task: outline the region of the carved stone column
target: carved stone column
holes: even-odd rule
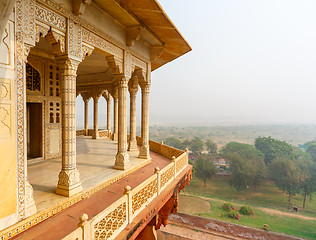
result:
[[[111,105],[112,97],[109,92],[110,91],[106,91],[104,92],[103,92],[102,96],[104,97],[107,102],[107,130],[109,135],[107,136],[111,136]]]
[[[84,126],[85,136],[88,136],[88,105],[90,98],[90,96],[86,93],[80,95],[82,96],[84,103]]]
[[[59,179],[56,191],[56,193],[65,196],[71,196],[76,194],[82,191],[82,187],[79,176],[79,172],[76,167],[76,109],[75,105],[76,99],[76,73],[79,63],[79,62],[72,59],[67,58],[59,59],[61,72],[62,102],[62,169],[59,175]]]
[[[95,94],[97,95],[93,96],[94,104],[94,127],[93,134],[92,138],[95,139],[97,139],[99,137],[98,122],[98,103],[100,96],[101,95]]]
[[[115,88],[113,96],[114,102],[114,124],[113,135],[112,139],[113,141],[117,141],[118,139],[118,90],[116,89]]]
[[[138,151],[136,137],[136,101],[137,89],[129,89],[130,97],[130,136],[128,148],[128,151]]]
[[[149,94],[150,84],[146,82],[141,82],[140,84],[142,95],[142,101],[141,120],[141,131],[142,143],[139,154],[138,158],[151,159],[149,153]]]
[[[117,151],[115,163],[114,168],[117,169],[122,170],[126,170],[129,166],[130,165],[129,160],[129,156],[127,152],[127,81],[124,76],[117,76],[118,88],[118,151]]]
[[[109,94],[109,96],[107,100],[107,129],[110,134],[111,131],[111,106],[112,98]]]

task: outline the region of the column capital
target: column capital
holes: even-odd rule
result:
[[[68,75],[75,75],[76,77],[76,74],[78,67],[81,62],[77,60],[71,58],[66,55],[55,58],[57,59],[57,64],[59,64],[61,69],[68,70]]]
[[[98,89],[94,89],[92,93],[92,97],[95,101],[99,100],[99,99],[101,96],[104,90]]]
[[[87,102],[90,100],[91,96],[91,94],[87,92],[83,92],[85,93],[80,93],[81,96],[84,102],[88,101]]]
[[[149,93],[150,89],[150,83],[146,82],[141,82],[139,83],[142,93]]]
[[[123,75],[120,75],[116,77],[116,81],[118,89],[119,88],[127,88],[128,86],[128,82],[127,78]]]
[[[112,100],[112,97],[109,91],[107,90],[103,92],[102,95],[105,99],[107,102]]]

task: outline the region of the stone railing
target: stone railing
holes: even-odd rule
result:
[[[107,130],[99,130],[99,136],[100,138],[109,137],[109,131]]]
[[[148,204],[164,190],[188,164],[188,151],[184,152],[170,147],[171,149],[167,151],[167,155],[172,152],[181,153],[179,156],[171,156],[172,161],[166,167],[161,170],[156,166],[154,174],[132,190],[130,186],[125,187],[124,195],[104,210],[88,221],[88,215],[85,214],[80,217],[79,227],[73,232],[64,238],[63,240],[90,240],[95,239],[100,240],[109,239],[113,239],[143,210],[148,206]],[[169,146],[160,146],[160,150],[157,147],[157,151],[166,150]],[[156,147],[163,144],[152,142],[151,146]],[[81,234],[82,237],[77,237]]]
[[[85,130],[76,130],[76,136],[84,136],[85,134]]]
[[[154,141],[149,140],[149,146],[150,150],[159,154],[169,159],[172,159],[172,157],[179,157],[183,152],[183,151],[169,146],[164,144],[162,143],[164,142],[159,143]],[[136,138],[138,146],[142,144],[142,138],[137,136]]]
[[[99,137],[102,138],[107,137],[111,138],[112,136],[111,132],[110,132],[107,130],[101,129],[103,130],[99,130]],[[85,136],[85,130],[76,130],[76,136]],[[93,136],[93,129],[88,129],[88,136]]]

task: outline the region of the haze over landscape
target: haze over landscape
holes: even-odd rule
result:
[[[316,33],[315,29],[316,19],[315,11],[316,7],[316,2],[312,0],[269,0],[261,1],[246,0],[242,1],[224,0],[219,1],[211,0],[192,1],[188,0],[176,0],[170,1],[164,0],[160,2],[166,12],[190,44],[193,50],[180,58],[153,72],[150,102],[151,123],[217,124],[260,124],[291,123],[308,124],[316,122],[316,114],[314,110],[316,81]],[[106,105],[104,99],[100,104],[100,115],[105,117]],[[83,106],[81,99],[77,103],[80,110]],[[138,94],[138,106],[140,106],[140,94]],[[79,110],[79,122],[83,111]],[[90,102],[90,112],[94,105]],[[140,107],[136,115],[140,116]],[[181,11],[177,10],[181,4]]]

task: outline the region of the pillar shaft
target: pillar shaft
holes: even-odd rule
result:
[[[136,135],[136,99],[137,89],[136,91],[132,90],[130,90],[130,136],[128,150],[131,151],[136,151],[138,150],[137,146]]]
[[[89,99],[84,99],[84,126],[85,134],[87,137],[88,133],[88,107]]]
[[[98,106],[99,96],[94,96],[93,100],[94,98],[94,126],[93,139],[97,139],[99,137],[98,126]]]
[[[112,98],[110,95],[107,100],[107,129],[109,133],[111,130],[111,104]]]
[[[82,186],[80,182],[79,173],[76,167],[76,118],[75,120],[76,113],[76,109],[75,105],[76,99],[76,73],[79,62],[69,59],[64,59],[60,61],[61,76],[62,84],[61,83],[62,91],[62,158],[62,169],[59,175],[59,179],[56,191],[57,195],[58,194],[66,196],[71,196],[77,193],[82,191]]]
[[[114,123],[113,136],[113,140],[116,141],[117,141],[118,137],[118,98],[117,93],[115,97],[113,97],[114,99]]]
[[[121,76],[118,80],[118,150],[116,155],[116,159],[115,163],[114,168],[122,170],[126,170],[129,166],[129,157],[127,153],[127,82],[125,78]]]
[[[142,85],[141,83],[142,97],[142,102],[141,121],[141,129],[142,145],[140,149],[139,156],[138,155],[139,158],[150,159],[149,150],[149,91],[150,85],[147,83],[143,83]]]

